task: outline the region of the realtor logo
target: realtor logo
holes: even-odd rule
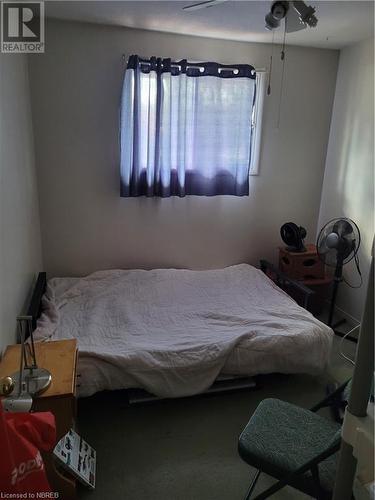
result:
[[[13,2],[3,1],[1,4],[1,52],[8,53],[44,53],[44,2]]]

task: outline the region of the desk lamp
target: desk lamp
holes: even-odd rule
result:
[[[18,330],[20,335],[21,345],[20,370],[10,375],[14,384],[14,388],[11,394],[3,400],[4,409],[8,411],[29,411],[32,404],[32,397],[40,394],[46,390],[49,386],[52,378],[50,372],[43,368],[39,368],[37,364],[35,350],[33,335],[32,320],[32,316],[19,316],[17,319]],[[26,342],[26,332],[30,338],[30,342]]]

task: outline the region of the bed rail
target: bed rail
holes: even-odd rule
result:
[[[37,325],[37,321],[41,314],[42,306],[42,297],[46,290],[46,286],[47,282],[46,272],[40,272],[36,282],[28,305],[26,311],[26,315],[31,317],[32,324],[32,328],[34,331]]]
[[[287,288],[292,289],[298,293],[302,294],[302,304],[305,309],[309,311],[310,300],[315,293],[315,292],[306,286],[304,284],[289,277],[277,268],[272,264],[265,260],[260,260],[260,267],[263,272],[270,277],[269,275],[271,274],[273,279],[278,286],[283,289]]]

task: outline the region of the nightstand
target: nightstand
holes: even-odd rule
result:
[[[76,375],[77,353],[77,343],[75,339],[68,340],[41,342],[35,342],[36,359],[39,366],[48,369],[52,376],[52,382],[48,389],[34,400],[32,410],[41,412],[49,411],[54,414],[56,422],[57,442],[74,426],[76,411]],[[63,474],[60,470],[56,469],[52,453],[42,453],[51,489],[59,493],[59,499],[70,500],[76,498],[76,487],[75,480],[72,476]],[[0,363],[0,378],[18,371],[20,359],[20,345],[8,346]]]

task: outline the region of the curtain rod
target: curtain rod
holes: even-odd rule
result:
[[[266,68],[254,68],[256,73],[262,73],[267,71]],[[189,63],[188,68],[199,69],[203,68],[202,67],[202,66],[191,64],[190,65]],[[181,67],[176,63],[171,63],[171,66],[174,67]],[[126,60],[126,55],[124,54],[123,53],[122,58],[125,62]],[[151,64],[150,62],[146,61],[142,61],[142,64]],[[233,70],[238,68],[233,68],[227,67],[226,70]],[[143,58],[146,59],[148,58]]]

